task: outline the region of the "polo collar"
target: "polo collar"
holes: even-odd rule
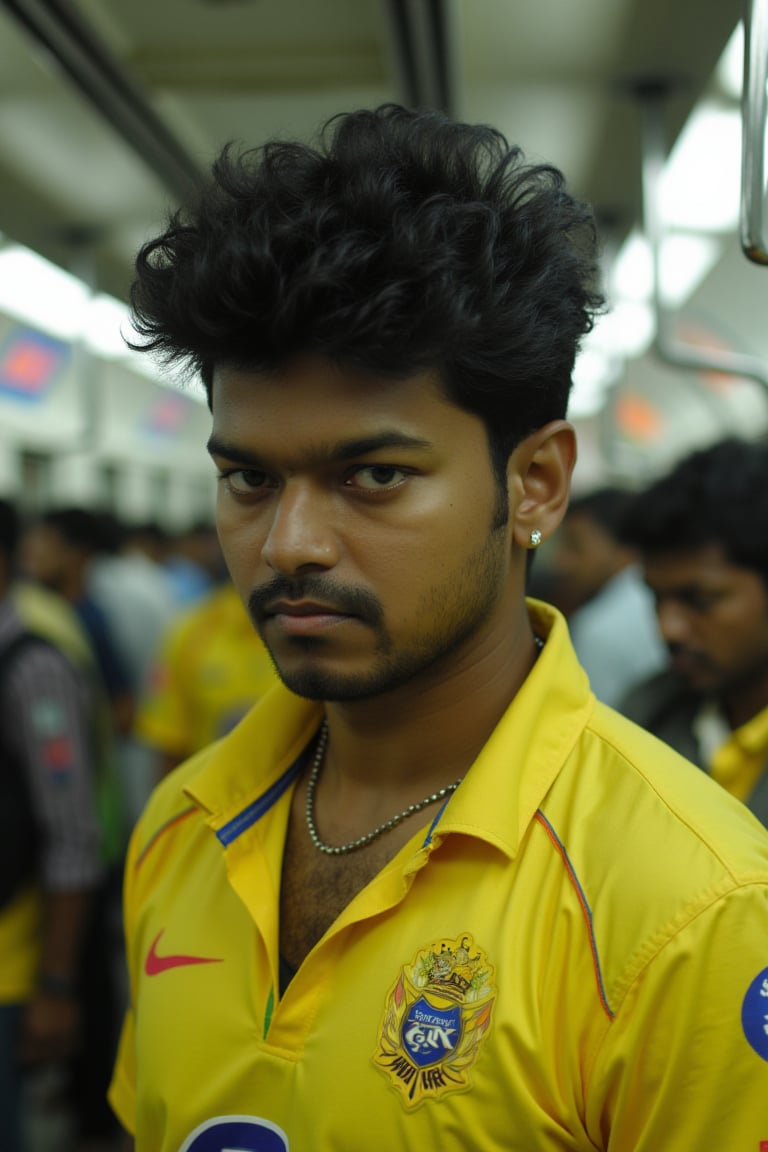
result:
[[[571,645],[566,622],[557,610],[539,601],[527,601],[534,631],[546,642],[534,666],[459,787],[442,809],[428,836],[435,844],[451,832],[484,839],[513,859],[538,807],[574,748],[593,711],[595,699]],[[223,843],[245,823],[258,821],[297,777],[304,753],[324,715],[320,704],[302,700],[277,683],[230,734],[209,749],[199,770],[187,782],[185,792],[209,817],[209,822]]]
[[[446,808],[431,838],[438,840],[453,832],[479,837],[495,846],[511,859],[515,857],[529,825],[569,756],[574,750],[591,717],[596,703],[586,675],[572,648],[565,620],[557,610],[541,602],[527,601],[534,632],[546,642],[536,662]]]

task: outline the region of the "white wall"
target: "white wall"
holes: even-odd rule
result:
[[[158,519],[170,528],[182,527],[191,520],[212,515],[213,468],[204,447],[211,428],[208,408],[189,393],[164,386],[134,371],[125,363],[95,359],[70,346],[49,387],[37,393],[0,387],[0,494],[11,496],[28,508],[76,503],[88,506],[109,507],[128,520]],[[0,315],[0,362],[23,330]],[[40,468],[22,468],[23,458],[30,455],[43,458]],[[38,491],[30,491],[39,473]]]

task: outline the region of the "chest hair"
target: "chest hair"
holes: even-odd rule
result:
[[[280,900],[280,953],[290,966],[295,969],[353,899],[386,865],[414,833],[416,828],[397,827],[365,847],[347,854],[336,856],[326,854],[318,850],[309,837],[303,818],[303,797],[300,806],[294,805],[286,838],[282,868]]]

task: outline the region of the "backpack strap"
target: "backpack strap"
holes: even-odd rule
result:
[[[39,835],[26,770],[0,724],[0,909],[10,902],[23,885],[35,875],[38,861]],[[0,649],[0,701],[5,695],[13,668],[22,654],[34,648],[53,648],[46,640],[33,633],[24,631],[19,633]]]

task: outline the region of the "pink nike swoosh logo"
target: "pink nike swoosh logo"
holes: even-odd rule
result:
[[[157,946],[164,932],[164,928],[158,934],[152,944],[145,961],[145,973],[149,976],[154,976],[170,969],[184,966],[222,962],[220,958],[201,957],[182,954],[172,954],[161,956],[157,954]]]

